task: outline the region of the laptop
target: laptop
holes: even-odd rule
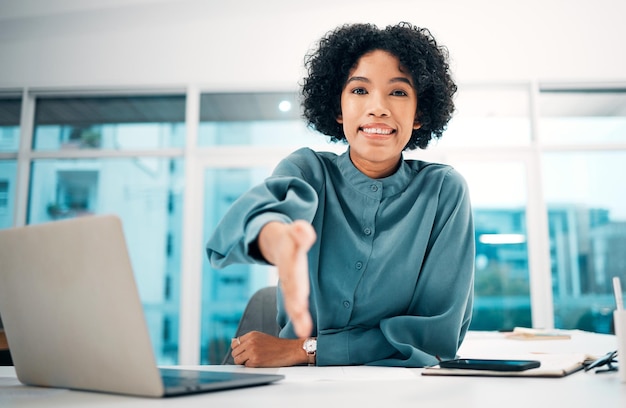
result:
[[[157,367],[125,240],[121,220],[114,215],[84,217],[16,228],[0,230],[0,310],[18,380],[27,385],[64,388],[151,397],[173,396],[268,384],[285,378],[280,374],[196,370]]]

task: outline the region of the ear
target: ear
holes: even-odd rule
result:
[[[342,114],[339,114],[336,119],[337,123],[342,124],[343,124],[343,119]]]
[[[413,126],[413,130],[417,130],[421,128],[422,124],[417,121],[415,121]]]

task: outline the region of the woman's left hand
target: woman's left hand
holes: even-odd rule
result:
[[[306,364],[308,360],[306,353],[302,347],[303,339],[285,339],[276,337],[262,332],[253,331],[231,340],[232,354],[235,364],[244,365],[247,367],[280,367]]]

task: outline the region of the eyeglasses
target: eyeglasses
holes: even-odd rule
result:
[[[617,351],[612,351],[599,358],[598,359],[587,364],[585,364],[585,372],[589,371],[596,368],[595,374],[604,373],[617,371],[618,367],[613,365],[613,363],[617,363],[616,356],[617,358]],[[597,368],[602,367],[606,365],[606,368],[602,369]]]

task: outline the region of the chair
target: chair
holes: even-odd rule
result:
[[[253,294],[246,306],[236,331],[235,338],[252,331],[257,331],[276,336],[279,334],[280,328],[276,321],[277,309],[276,286],[268,286],[260,289]],[[235,364],[231,354],[232,350],[229,346],[228,351],[223,360],[222,364]]]

